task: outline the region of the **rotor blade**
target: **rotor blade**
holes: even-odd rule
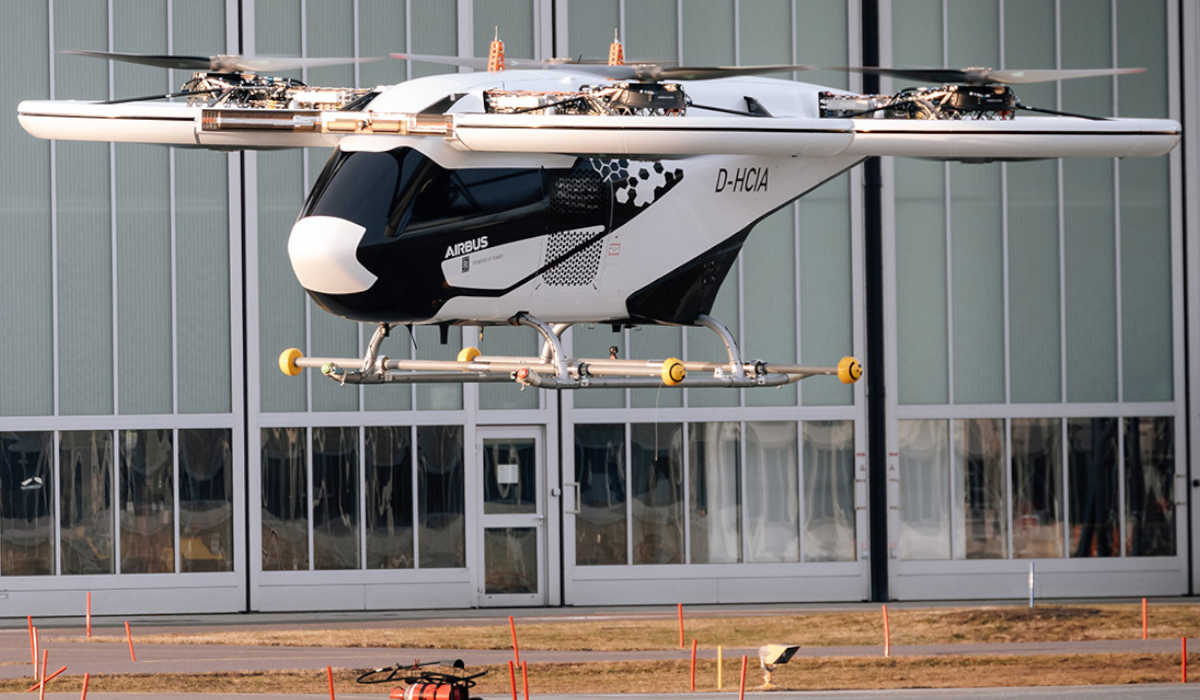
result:
[[[772,65],[721,66],[706,67],[702,66],[683,66],[664,68],[659,68],[656,77],[663,80],[703,80],[746,75],[753,75],[776,72],[804,71],[813,70],[813,66],[806,65],[774,64]]]
[[[1110,118],[1061,111],[1043,108],[1039,108],[1017,103],[1016,108],[1020,110],[1054,115],[1080,118],[1095,121],[1109,121]]]
[[[912,79],[917,81],[940,84],[1025,84],[1070,79],[1128,74],[1145,72],[1143,68],[1062,69],[1001,70],[982,67],[975,67],[959,69],[947,68],[902,68],[867,66],[837,66],[824,69]]]
[[[58,52],[62,54],[76,55],[115,60],[130,63],[173,69],[192,70],[210,70],[212,66],[212,58],[204,56],[144,54],[65,49]]]
[[[263,57],[232,55],[196,56],[110,52],[87,50],[62,50],[60,53],[107,59],[136,64],[172,69],[224,72],[268,72],[378,61],[383,57],[367,57],[363,58],[341,57]]]
[[[142,101],[149,101],[179,97],[188,97],[197,95],[210,94],[221,92],[222,88],[192,91],[184,91],[129,98],[120,98],[101,102],[100,104],[118,104]]]
[[[1116,68],[1114,69],[1044,69],[1020,70],[1005,70],[989,71],[988,78],[990,82],[1013,84],[1022,84],[1054,81],[1059,80],[1144,73],[1145,68]]]

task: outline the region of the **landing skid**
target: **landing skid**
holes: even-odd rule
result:
[[[523,313],[518,313],[508,323],[535,329],[543,339],[540,357],[489,356],[472,347],[463,348],[454,361],[392,359],[379,354],[380,345],[394,324],[380,323],[373,335],[363,358],[332,358],[306,357],[296,348],[287,349],[279,356],[279,368],[285,375],[296,376],[304,369],[318,369],[323,375],[340,384],[515,382],[520,385],[546,389],[641,388],[672,387],[676,388],[781,386],[819,375],[837,376],[842,383],[851,384],[861,377],[862,367],[854,357],[843,357],[837,366],[776,365],[757,360],[748,363],[742,358],[734,336],[722,323],[706,315],[699,316],[696,323],[717,333],[727,350],[728,362],[683,361],[676,358],[661,360],[639,360],[610,358],[569,358],[563,351],[559,337],[570,324],[549,325]]]

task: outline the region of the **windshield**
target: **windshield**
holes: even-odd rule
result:
[[[403,148],[387,152],[335,152],[315,183],[304,210],[303,216],[332,216],[359,223],[369,232],[395,236],[460,222],[537,203],[544,198],[541,169],[514,169],[492,168],[447,170],[413,149]]]

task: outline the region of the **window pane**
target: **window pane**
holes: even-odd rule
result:
[[[1068,420],[1070,491],[1069,495],[1072,556],[1079,557],[1119,555],[1117,436],[1117,418],[1086,418]]]
[[[309,565],[308,544],[306,433],[304,428],[265,428],[262,432],[262,570],[307,570]]]
[[[484,532],[485,594],[530,594],[538,592],[538,567],[537,528],[486,528]]]
[[[359,569],[358,488],[358,429],[351,427],[313,428],[313,556],[315,569]]]
[[[411,427],[366,427],[365,442],[367,504],[366,523],[366,568],[412,568],[414,563],[413,540],[413,507]]]
[[[179,430],[179,503],[181,572],[231,571],[233,567],[233,468],[230,430],[226,429]]]
[[[577,508],[580,512],[575,518],[575,556],[577,565],[627,564],[625,434],[623,425],[580,425],[575,425],[575,478],[579,486]]]
[[[120,481],[121,573],[166,573],[175,571],[174,542],[174,493],[172,432],[168,430],[126,430],[120,432]]]
[[[1062,479],[1061,424],[1059,419],[1013,419],[1011,423],[1012,463],[1013,557],[1063,557],[1062,503],[1061,490]]]
[[[852,421],[808,421],[803,424],[804,503],[805,520],[803,530],[805,561],[850,561],[856,558],[856,525],[854,495],[854,425]]]
[[[899,365],[898,401],[902,404],[937,404],[948,402],[948,346],[944,164],[902,158],[896,162],[897,173],[903,173],[896,181],[896,250],[897,356]]]
[[[1171,556],[1176,554],[1175,539],[1175,509],[1173,488],[1175,471],[1174,456],[1174,421],[1171,417],[1125,418],[1124,450],[1125,456],[1126,525],[1127,535],[1126,554],[1132,556]]]
[[[740,454],[739,424],[735,422],[689,424],[689,459],[690,559],[691,563],[724,563],[741,561]]]
[[[639,424],[631,426],[631,471],[633,564],[665,563],[681,563],[683,559],[683,483],[682,426],[678,424]]]
[[[949,447],[948,422],[944,420],[902,420],[898,422],[900,479],[901,521],[898,541],[900,559],[946,559],[950,558],[949,475]]]
[[[537,501],[536,444],[532,438],[498,439],[483,440],[483,513],[488,514],[537,513],[538,507]]]
[[[465,554],[463,432],[462,426],[423,426],[418,429],[419,523],[419,567],[426,568],[465,566]]]
[[[62,551],[62,574],[93,574],[114,573],[112,496],[113,492],[113,437],[110,431],[78,431],[60,433],[60,536]]]
[[[484,336],[479,343],[480,350],[486,355],[537,357],[541,347],[541,337],[533,329],[525,328],[497,326],[480,329]],[[482,383],[478,385],[479,397],[479,405],[481,409],[535,409],[539,407],[539,392],[526,390],[514,382],[505,383]]]
[[[793,422],[746,422],[745,508],[748,515],[745,562],[799,561],[798,512],[798,460],[796,426]]]
[[[45,575],[54,573],[54,535],[52,501],[52,432],[2,432],[0,436],[0,575]]]
[[[953,424],[955,482],[959,488],[954,533],[958,543],[955,556],[969,559],[978,558],[1007,558],[1006,469],[1004,420],[1000,419],[955,420]]]

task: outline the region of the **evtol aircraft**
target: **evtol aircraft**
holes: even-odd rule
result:
[[[155,143],[222,150],[333,147],[333,153],[315,182],[290,233],[287,250],[297,280],[323,310],[377,326],[363,358],[314,358],[290,348],[279,355],[280,370],[293,377],[309,367],[340,383],[505,382],[550,389],[601,387],[747,387],[783,385],[816,375],[834,375],[847,384],[859,380],[862,366],[850,356],[831,367],[745,361],[731,332],[710,314],[717,292],[751,230],[759,220],[871,156],[906,156],[968,162],[1087,156],[1156,156],[1170,151],[1180,139],[1180,125],[1172,120],[1092,117],[1024,105],[1012,85],[1130,73],[1141,69],[1008,70],[859,67],[835,68],[930,83],[886,95],[852,93],[761,74],[809,70],[801,65],[706,67],[627,62],[616,39],[607,61],[506,59],[498,36],[486,59],[405,54],[391,58],[442,63],[476,70],[425,77],[373,88],[317,87],[265,73],[375,59],[174,56],[78,51],[94,57],[195,71],[178,93],[110,101],[26,100],[18,105],[20,124],[33,136],[50,139]],[[707,326],[723,340],[728,357],[712,361],[566,357],[559,337],[572,323]],[[382,340],[399,324],[528,326],[541,334],[542,352],[536,357],[485,356],[470,346],[447,360],[390,359],[379,353]]]

